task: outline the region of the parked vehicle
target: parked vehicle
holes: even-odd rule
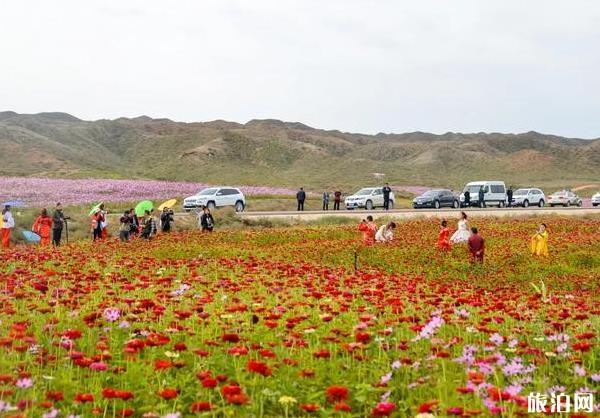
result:
[[[592,196],[591,201],[592,205],[595,207],[600,205],[600,191]]]
[[[525,208],[529,207],[531,205],[542,207],[546,204],[546,198],[544,193],[541,189],[537,188],[520,188],[514,192],[511,204],[514,206],[521,206]]]
[[[436,189],[427,191],[413,199],[413,208],[433,208],[437,209],[441,207],[448,207],[459,208],[459,197],[450,190],[444,189]]]
[[[384,205],[383,194],[382,187],[370,187],[361,189],[352,195],[345,198],[345,203],[346,209],[350,209],[363,208],[367,210],[371,210],[377,207],[383,207]],[[389,209],[393,209],[394,203],[394,193],[390,193]]]
[[[474,182],[471,182],[466,185],[460,196],[460,202],[461,206],[465,206],[464,197],[464,192],[469,190],[470,196],[470,206],[481,206],[481,202],[479,202],[479,191],[482,187],[484,191],[484,201],[486,206],[497,206],[501,208],[505,206],[507,202],[506,187],[504,182],[500,181],[478,181]]]
[[[563,191],[558,191],[549,196],[548,203],[553,207],[558,205],[559,206],[569,207],[573,205],[582,207],[583,203],[582,199],[573,192],[569,190],[561,190]]]
[[[246,203],[244,195],[239,189],[231,187],[211,187],[199,191],[196,195],[185,198],[183,204],[183,208],[188,212],[193,209],[205,207],[205,206],[212,210],[219,207],[225,207],[229,206],[234,207],[236,212],[241,212],[245,209]]]

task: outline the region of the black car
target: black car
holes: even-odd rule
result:
[[[441,207],[448,207],[459,208],[459,198],[451,190],[443,189],[436,189],[427,191],[414,199],[413,200],[413,208],[433,208],[437,209]]]

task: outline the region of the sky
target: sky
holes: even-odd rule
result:
[[[220,119],[240,122],[268,118],[301,122],[319,128],[366,133],[427,131],[440,134],[447,132],[539,132],[581,138],[600,138],[600,1],[500,0],[407,1],[397,0],[181,0],[173,1],[143,0],[0,0],[0,109],[26,113],[61,110],[87,120],[145,115],[183,121],[206,121]]]

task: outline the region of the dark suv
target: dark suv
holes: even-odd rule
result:
[[[413,208],[433,208],[437,209],[441,207],[448,207],[459,208],[459,198],[450,190],[444,189],[428,190],[413,200]]]

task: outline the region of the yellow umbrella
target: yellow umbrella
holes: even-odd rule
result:
[[[177,203],[177,199],[171,199],[162,203],[158,208],[159,211],[161,211],[165,208],[171,208]]]

